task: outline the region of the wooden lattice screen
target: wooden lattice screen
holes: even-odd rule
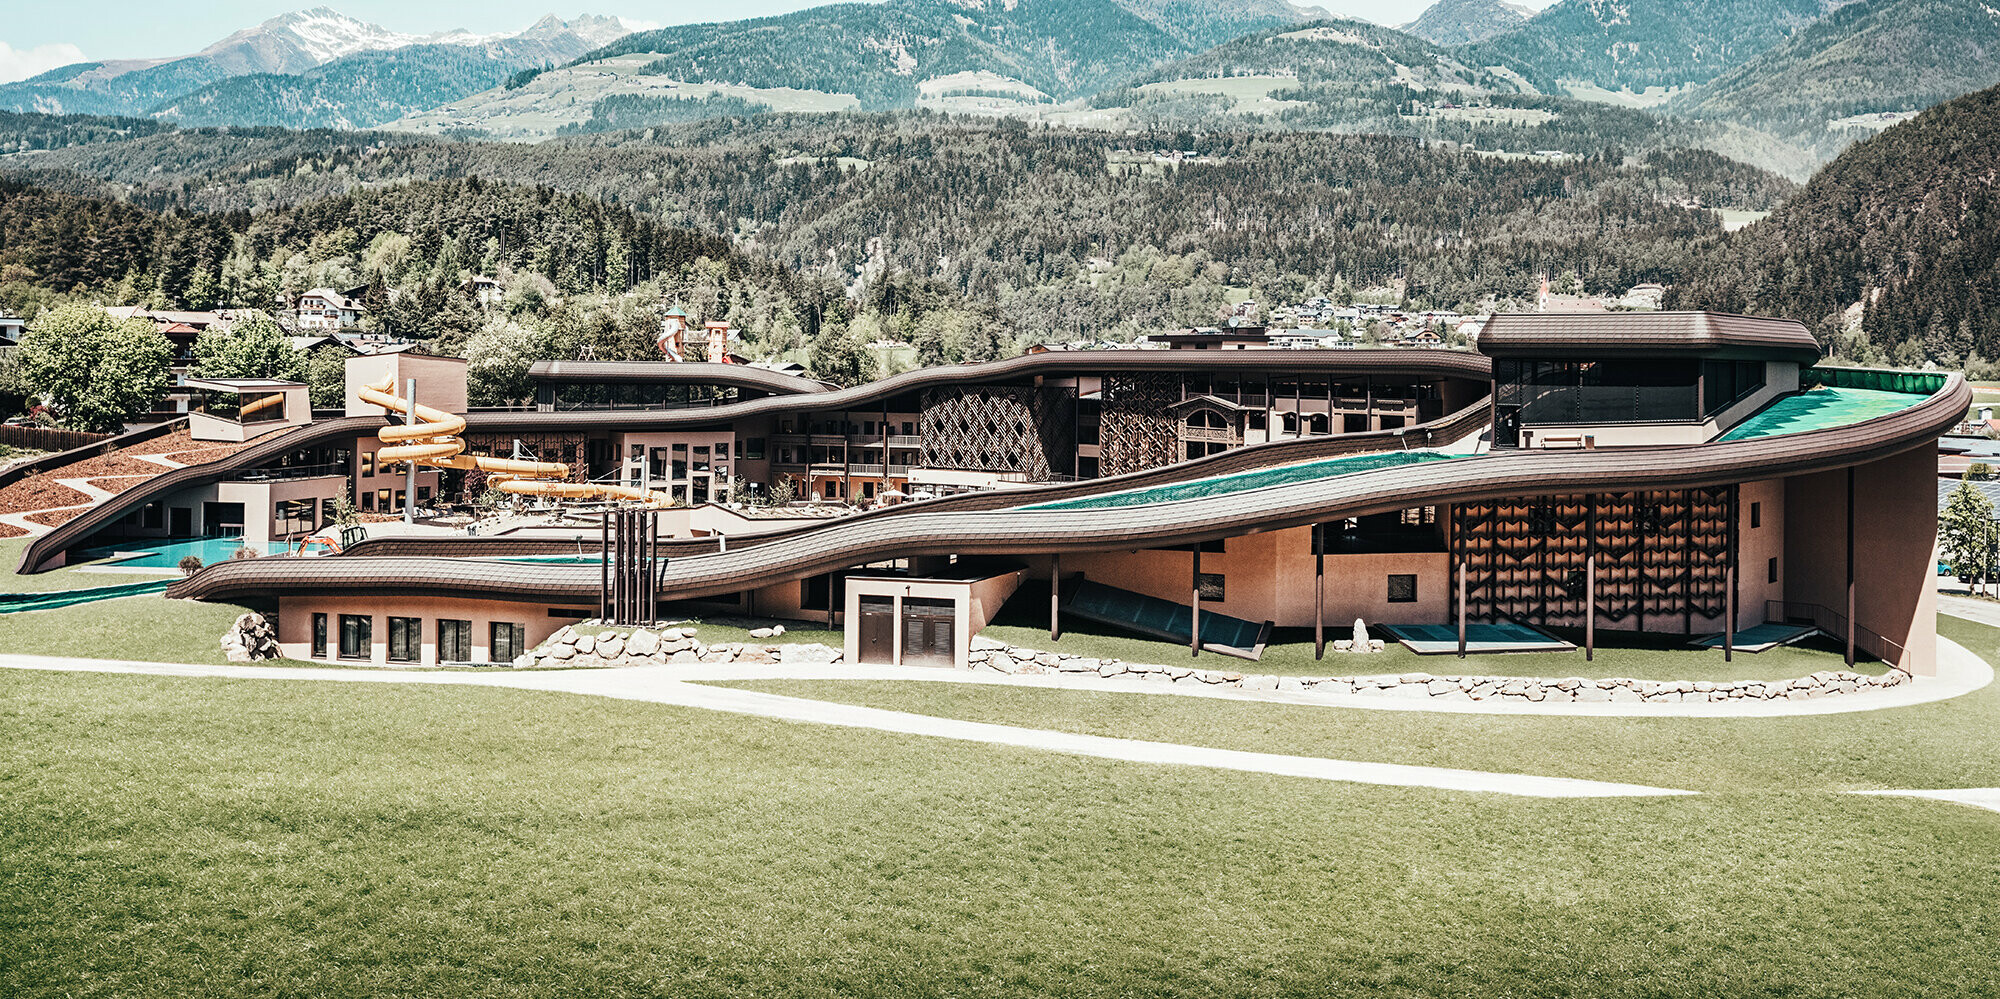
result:
[[[1100,421],[1101,473],[1108,476],[1154,468],[1179,461],[1180,422],[1169,409],[1182,400],[1181,375],[1131,374],[1105,377]]]
[[[1688,634],[1716,626],[1725,613],[1727,569],[1734,545],[1734,487],[1689,490],[1537,497],[1460,505],[1453,516],[1454,548],[1467,569],[1467,618],[1476,621],[1509,620],[1538,626],[1579,627],[1584,626],[1587,558],[1594,549],[1597,563],[1596,596],[1598,625],[1623,630],[1673,630]]]

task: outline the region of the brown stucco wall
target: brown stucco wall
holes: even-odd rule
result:
[[[1928,445],[1855,468],[1855,531],[1856,623],[1906,647],[1900,666],[1922,676],[1936,673],[1935,600],[1932,558],[1936,534],[1935,449]],[[1817,604],[1839,614],[1845,613],[1845,552],[1846,471],[1840,470],[1786,479],[1784,590],[1786,601]]]
[[[328,654],[321,662],[355,661],[338,659],[339,615],[371,614],[372,663],[387,666],[388,617],[420,617],[423,621],[423,643],[421,665],[437,664],[438,619],[471,620],[474,661],[486,661],[490,653],[490,625],[496,621],[524,625],[527,647],[532,649],[566,624],[572,624],[596,613],[596,608],[576,608],[573,615],[551,616],[549,604],[416,596],[363,597],[359,596],[280,597],[279,618],[279,642],[283,656],[304,660],[311,659],[312,614],[327,613],[329,625]]]

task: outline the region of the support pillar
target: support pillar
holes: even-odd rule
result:
[[[1596,528],[1598,498],[1596,494],[1586,496],[1587,516],[1585,600],[1585,649],[1587,662],[1594,660],[1594,648],[1596,605]]]
[[[1464,659],[1467,653],[1467,572],[1465,563],[1462,556],[1457,565],[1457,658]]]
[[[1050,641],[1055,642],[1060,641],[1061,633],[1059,618],[1059,606],[1061,575],[1060,570],[1060,554],[1052,554],[1051,559],[1050,585],[1051,587],[1049,612],[1050,618]]]
[[[1199,634],[1200,626],[1200,586],[1199,581],[1201,561],[1201,543],[1197,542],[1194,547],[1191,563],[1191,625],[1190,648],[1191,658],[1198,658],[1200,642]]]
[[[600,622],[608,621],[610,616],[609,596],[610,592],[610,515],[607,510],[601,521],[600,558],[600,598],[598,618]]]
[[[1855,470],[1851,465],[1846,471],[1845,531],[1846,545],[1845,567],[1846,587],[1846,614],[1845,659],[1847,665],[1852,666],[1855,660],[1856,626],[1855,618],[1856,606],[1854,534]]]
[[[1324,605],[1325,539],[1325,525],[1317,524],[1312,527],[1311,536],[1315,554],[1314,604],[1315,614],[1314,637],[1315,643],[1315,660],[1323,659],[1325,650]]]

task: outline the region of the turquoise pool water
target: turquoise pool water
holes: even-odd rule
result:
[[[262,544],[247,543],[237,537],[213,537],[178,541],[130,539],[125,542],[89,549],[84,554],[87,560],[110,560],[110,564],[125,568],[143,568],[176,569],[182,557],[193,555],[201,559],[204,564],[226,560],[239,548],[248,546],[265,554],[281,553],[288,548],[282,541]],[[118,553],[138,553],[132,557],[120,558]]]
[[[1839,387],[1820,387],[1781,399],[1755,414],[1720,437],[1719,441],[1737,441],[1844,426],[1899,412],[1923,401],[1927,395],[1874,389]]]
[[[1441,454],[1427,451],[1410,451],[1336,458],[1145,488],[1024,506],[1020,510],[1074,510],[1139,506],[1210,497],[1274,486],[1313,481],[1361,472],[1430,462],[1468,459],[1478,456]]]
[[[598,554],[571,554],[518,555],[498,556],[493,560],[518,563],[557,564],[598,564],[601,560]]]

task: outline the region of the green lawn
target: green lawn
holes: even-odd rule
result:
[[[1075,631],[1066,623],[1063,638],[1051,643],[1046,624],[995,623],[979,634],[1025,648],[1134,662],[1193,666],[1246,673],[1321,677],[1425,672],[1437,675],[1478,675],[1711,680],[1786,679],[1825,669],[1845,668],[1843,655],[1825,643],[1809,647],[1786,647],[1755,655],[1739,653],[1733,662],[1725,662],[1720,651],[1689,648],[1680,642],[1651,642],[1640,636],[1600,634],[1601,643],[1594,660],[1587,662],[1582,651],[1472,655],[1461,661],[1454,655],[1418,655],[1391,641],[1382,653],[1359,656],[1334,652],[1332,640],[1349,636],[1351,628],[1329,630],[1326,658],[1315,661],[1312,641],[1285,641],[1268,646],[1261,660],[1249,661],[1209,652],[1191,660],[1186,645],[1118,635],[1092,625],[1093,631]],[[1883,668],[1869,663],[1856,668],[1877,673]]]
[[[1897,709],[1794,718],[1612,718],[1459,714],[1277,704],[1136,693],[922,682],[765,680],[727,684],[775,693],[939,716],[1107,736],[1169,741],[1232,749],[1610,780],[1717,791],[1748,791],[2000,786],[2000,684],[1948,701]],[[2000,662],[2000,631],[1942,616],[1939,629],[1991,662]]]
[[[1935,769],[1951,786],[1992,780],[1992,735],[1931,758],[1952,737],[1994,728],[1994,696],[1884,715],[1898,742],[1871,741],[1855,719],[1816,719],[1833,738],[1796,752],[1786,787],[1662,799],[1547,800],[1363,786],[1107,761],[573,696],[497,690],[0,671],[0,780],[0,993],[12,996],[1132,996],[1962,996],[1988,991],[2000,969],[1987,929],[2000,917],[2000,815],[1946,804],[1840,795],[1813,770]],[[1784,741],[1729,724],[1693,721],[1687,757],[1662,749],[1654,764],[1689,770]],[[1412,716],[1436,750],[1480,766],[1504,766],[1449,716]],[[1574,770],[1649,724],[1614,722],[1559,733]],[[1336,748],[1345,756],[1371,749],[1360,729]]]
[[[30,574],[17,574],[15,570],[24,551],[33,538],[0,539],[0,593],[24,593],[89,588],[116,585],[180,575],[172,570],[143,574],[124,572],[115,573],[90,571],[87,567],[71,567]]]

